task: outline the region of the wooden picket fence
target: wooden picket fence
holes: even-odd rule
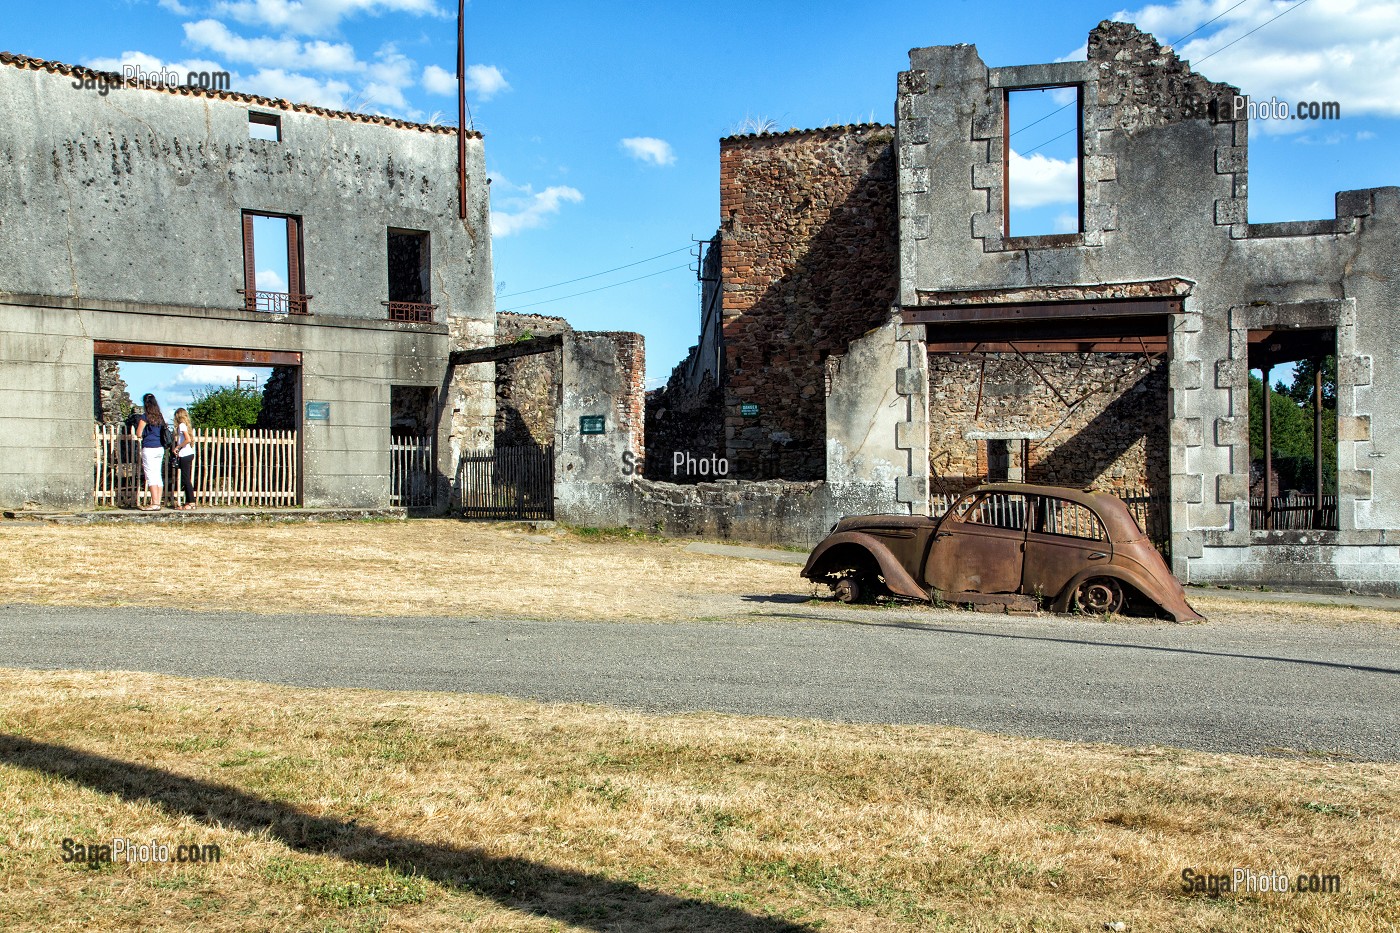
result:
[[[249,429],[241,430],[197,430],[193,476],[196,505],[251,508],[294,507],[298,504],[299,466],[297,432],[284,430]],[[124,424],[97,424],[94,433],[95,459],[95,503],[100,507],[143,507],[151,504],[141,466],[140,443]],[[167,450],[163,473],[167,508],[184,504],[176,460]]]
[[[391,470],[390,475],[390,506],[410,508],[431,508],[435,503],[434,489],[436,473],[433,436],[392,435],[390,445]]]

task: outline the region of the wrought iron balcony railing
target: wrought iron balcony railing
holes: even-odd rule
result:
[[[380,302],[388,308],[388,319],[392,321],[420,323],[433,323],[437,305],[428,303],[393,301]]]

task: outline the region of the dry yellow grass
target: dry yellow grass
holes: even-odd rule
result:
[[[443,520],[415,520],[411,522],[338,522],[295,524],[36,525],[0,522],[0,578],[10,581],[3,600],[51,605],[140,606],[233,611],[620,620],[743,616],[770,611],[752,597],[806,597],[814,591],[795,565],[686,553],[683,542],[619,538],[585,539],[564,530],[536,536],[514,528]],[[1253,619],[1340,624],[1362,622],[1400,627],[1400,613],[1360,608],[1249,602],[1192,592],[1187,596],[1214,624]],[[924,607],[931,622],[948,613]]]
[[[5,601],[60,605],[156,606],[208,610],[538,618],[648,619],[703,616],[743,595],[812,592],[794,565],[728,559],[685,552],[682,543],[621,539],[585,540],[562,530],[546,536],[451,520],[417,520],[410,522],[335,522],[302,524],[33,526],[0,524],[0,579],[9,580]]]
[[[581,706],[553,706],[472,696],[295,689],[137,674],[0,671],[0,921],[10,931],[61,929],[224,930],[719,931],[1092,930],[1121,921],[1131,930],[1378,931],[1400,924],[1400,765],[1271,759],[1009,739],[946,728],[857,726],[711,715],[652,717]],[[216,843],[223,860],[211,865],[106,865],[93,869],[61,862],[63,837],[97,843],[117,836],[166,843]],[[1234,867],[1341,875],[1342,893],[1187,896],[1180,892],[1181,869],[1225,871]]]

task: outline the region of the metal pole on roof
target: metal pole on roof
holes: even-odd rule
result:
[[[459,0],[458,19],[457,54],[458,100],[459,105],[458,122],[458,171],[459,193],[459,218],[465,220],[467,215],[466,174],[466,105],[464,35],[464,14],[465,0]]]

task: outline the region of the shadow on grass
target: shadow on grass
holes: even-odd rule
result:
[[[443,841],[424,842],[333,817],[310,815],[290,806],[234,788],[64,746],[0,735],[0,762],[55,777],[132,802],[156,804],[175,816],[186,815],[204,823],[251,834],[264,832],[297,852],[328,856],[376,868],[386,867],[493,900],[505,908],[598,931],[625,929],[654,933],[665,931],[708,931],[728,933],[809,933],[813,928],[778,919],[756,916],[741,910],[647,889],[635,884],[513,857],[494,855],[480,848]]]

